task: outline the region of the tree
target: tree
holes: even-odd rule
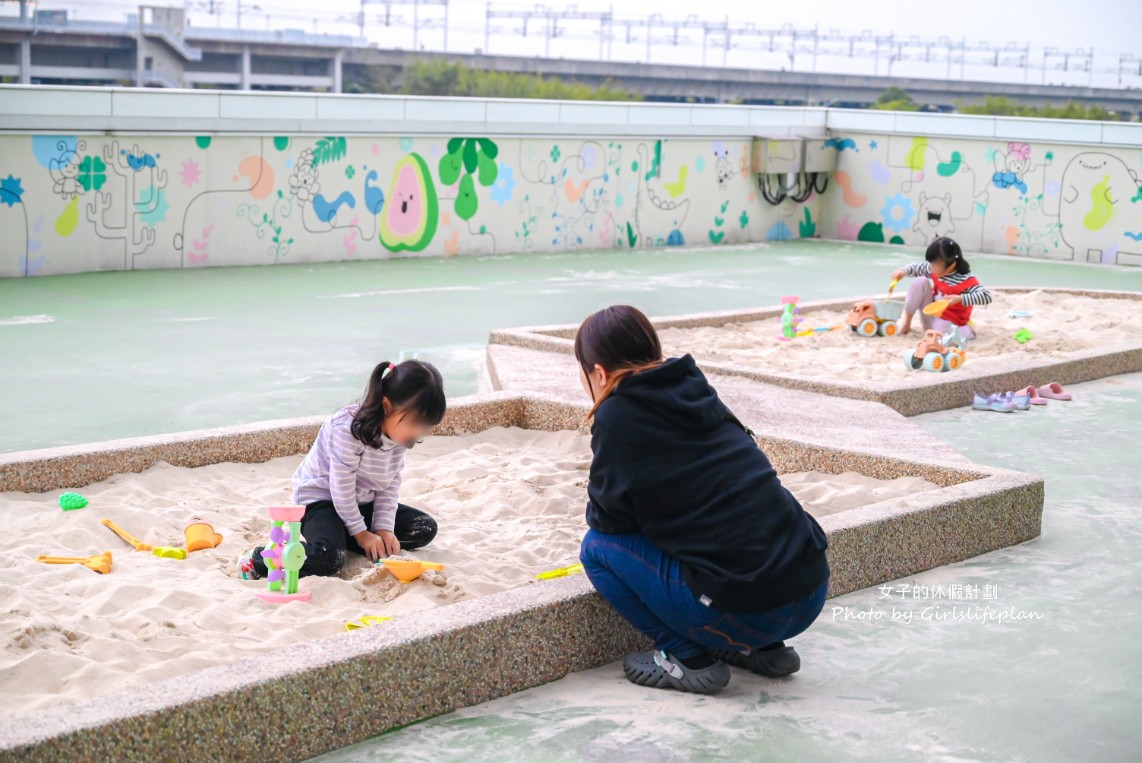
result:
[[[965,104],[957,103],[957,109],[960,113],[999,116],[1089,120],[1122,120],[1124,115],[1114,114],[1099,106],[1085,106],[1072,102],[1063,107],[1046,105],[1038,107],[1012,103],[1006,97],[985,96],[982,104]]]
[[[577,82],[524,74],[488,71],[470,68],[458,63],[437,60],[433,61],[414,61],[406,65],[400,78],[399,92],[408,95],[532,99],[623,101],[641,101],[640,96],[614,87],[609,81],[598,87]]]
[[[922,107],[915,103],[905,90],[894,86],[885,90],[878,98],[872,108],[879,110],[902,111],[919,111]]]

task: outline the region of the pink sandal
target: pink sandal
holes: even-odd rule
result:
[[[1065,392],[1060,384],[1053,382],[1038,388],[1039,397],[1044,398],[1064,401],[1068,401],[1072,399],[1072,395]]]
[[[1031,405],[1047,405],[1047,400],[1039,396],[1037,388],[1033,386],[1030,386],[1014,394],[1022,396],[1025,395],[1029,397],[1029,401]]]

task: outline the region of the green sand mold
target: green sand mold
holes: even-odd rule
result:
[[[78,493],[72,492],[66,492],[59,497],[59,506],[65,511],[70,511],[84,508],[88,505],[88,501],[85,497]]]

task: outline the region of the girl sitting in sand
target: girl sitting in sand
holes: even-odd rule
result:
[[[373,370],[362,404],[344,407],[323,424],[315,442],[293,477],[293,502],[307,506],[301,525],[307,557],[299,575],[335,575],[344,566],[347,549],[373,560],[428,545],[436,535],[437,523],[425,513],[397,502],[405,452],[442,420],[446,409],[442,378],[434,365],[413,359],[396,365],[384,361]],[[257,579],[268,574],[259,546],[237,562],[243,579]]]
[[[581,546],[581,562],[594,587],[625,618],[654,641],[656,652],[630,654],[625,661],[626,678],[637,684],[707,694],[725,687],[730,679],[727,662],[773,678],[799,670],[800,656],[782,641],[805,631],[823,609],[830,573],[825,532],[786,489],[750,433],[726,408],[690,355],[664,360],[656,331],[642,312],[630,306],[613,306],[589,316],[579,328],[573,345],[584,389],[594,402],[586,533]]]
[[[945,333],[955,326],[960,328],[959,334],[964,339],[972,339],[976,335],[969,324],[973,306],[990,304],[993,296],[971,273],[969,263],[963,256],[960,246],[949,237],[941,237],[934,240],[926,250],[925,262],[913,263],[894,272],[891,277],[896,281],[908,277],[916,277],[907,293],[903,315],[898,326],[898,334],[910,333],[913,314],[920,312],[922,325],[925,330],[938,330]],[[922,310],[936,299],[948,299],[949,305],[939,317],[924,314]]]

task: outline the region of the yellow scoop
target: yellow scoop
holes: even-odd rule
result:
[[[361,629],[378,625],[384,622],[392,621],[393,617],[370,615],[365,615],[353,621],[346,622],[345,627],[346,631],[351,631]]]
[[[893,279],[890,284],[888,288],[888,294],[891,295],[896,287],[900,281],[900,279]]]
[[[142,542],[117,525],[109,519],[103,519],[102,524],[107,527],[129,544],[137,551],[152,551],[152,546]]]
[[[942,315],[949,306],[950,302],[946,299],[941,299],[943,300],[934,301],[923,309],[924,314],[931,316],[938,317]]]
[[[542,580],[551,579],[579,574],[584,572],[583,565],[580,563],[537,574],[536,578]]]
[[[107,574],[111,571],[112,559],[111,551],[106,551],[100,554],[87,557],[66,557],[41,555],[36,557],[37,562],[49,564],[80,564],[87,568],[102,574]]]
[[[444,564],[415,560],[382,559],[377,561],[401,583],[408,583],[418,578],[427,570],[444,570]]]

